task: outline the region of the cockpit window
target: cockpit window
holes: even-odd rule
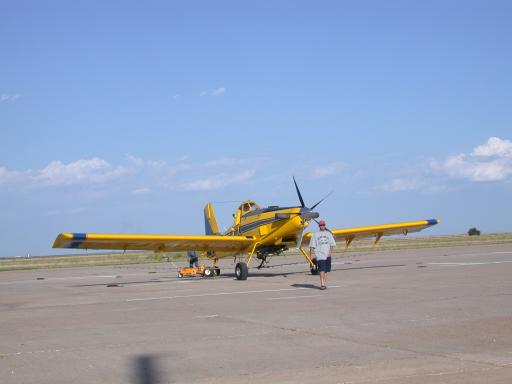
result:
[[[239,209],[241,210],[243,214],[249,213],[250,212],[254,212],[260,209],[260,207],[254,202],[250,201],[242,204]]]

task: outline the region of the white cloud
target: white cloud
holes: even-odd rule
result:
[[[512,162],[508,161],[505,159],[494,159],[487,161],[481,161],[465,154],[461,154],[449,157],[438,166],[451,177],[467,179],[471,181],[481,182],[490,181],[496,181],[505,180],[512,172]]]
[[[227,91],[228,90],[224,87],[220,87],[209,91],[202,91],[200,94],[201,97],[209,96],[214,97],[219,97],[224,95]]]
[[[224,95],[226,92],[226,88],[222,87],[219,87],[211,92],[211,96],[216,97]]]
[[[205,178],[192,181],[191,182],[183,183],[179,186],[179,189],[191,191],[199,191],[214,190],[224,188],[232,184],[236,184],[245,183],[249,181],[253,176],[255,172],[254,170],[248,170],[243,172],[235,174],[229,174],[223,173]]]
[[[11,171],[4,167],[0,166],[0,184],[6,184],[18,181],[23,179],[24,177],[23,173],[22,173],[15,171]]]
[[[207,168],[214,168],[216,167],[223,168],[231,166],[241,166],[249,164],[256,165],[254,164],[259,164],[269,159],[265,157],[243,158],[225,157],[224,158],[216,159],[205,162],[200,166]]]
[[[490,137],[486,144],[475,147],[472,153],[473,156],[489,157],[493,156],[502,157],[512,157],[512,142],[509,140],[503,140],[499,138],[495,137]]]
[[[52,161],[45,167],[39,170],[11,171],[4,167],[0,167],[0,184],[22,184],[27,187],[48,186],[57,186],[81,184],[102,183],[107,182],[120,177],[129,173],[130,169],[126,167],[120,166],[114,167],[104,160],[97,158],[79,160],[72,162],[66,164],[60,161]]]
[[[72,208],[64,210],[51,210],[46,213],[49,216],[68,215],[73,215],[78,214],[87,210],[83,207],[75,207],[73,208]]]
[[[130,164],[131,166],[140,167],[140,168],[145,167],[153,169],[160,169],[166,166],[166,162],[164,161],[146,160],[136,156],[130,155],[126,155],[126,159]]]
[[[140,188],[136,189],[131,192],[132,195],[142,195],[147,194],[151,192],[151,189],[146,187],[142,188]]]
[[[390,192],[394,192],[409,191],[420,189],[417,181],[415,180],[411,180],[400,178],[395,178],[390,181],[382,186],[382,189]]]
[[[105,193],[111,188],[124,190],[133,195],[143,195],[159,190],[176,190],[180,191],[221,189],[232,184],[246,183],[252,178],[256,170],[261,164],[263,158],[224,158],[196,163],[189,161],[185,162],[181,161],[168,164],[163,161],[148,160],[127,154],[122,165],[114,165],[101,158],[82,159],[66,163],[57,160],[51,162],[43,168],[36,170],[12,171],[5,167],[0,166],[0,185],[30,188],[46,188],[62,186],[88,186],[88,192],[99,193]],[[97,185],[101,185],[101,191],[96,190]]]
[[[490,137],[486,144],[480,145],[474,148],[471,154],[460,154],[448,157],[446,160],[440,162],[435,160],[431,161],[431,169],[438,172],[444,173],[453,178],[464,179],[477,182],[489,182],[506,180],[512,173],[512,142],[495,137]]]
[[[439,192],[445,188],[427,177],[422,178],[415,176],[417,177],[405,178],[395,178],[386,183],[377,189],[379,189],[388,192],[399,192],[420,191],[432,193],[435,192]]]
[[[314,169],[313,174],[314,178],[320,178],[332,175],[338,173],[343,170],[346,166],[342,163],[336,162],[320,166]]]
[[[123,167],[114,167],[104,160],[97,158],[91,158],[77,161],[65,164],[60,161],[53,161],[44,168],[36,172],[30,176],[31,180],[38,184],[49,185],[68,185],[84,183],[99,183],[108,181],[126,173],[127,169]]]
[[[2,102],[15,101],[22,97],[21,96],[20,94],[6,94],[4,93],[0,95],[0,102]]]

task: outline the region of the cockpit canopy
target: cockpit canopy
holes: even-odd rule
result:
[[[240,205],[239,210],[240,211],[242,215],[247,213],[250,212],[260,209],[260,206],[256,203],[254,201],[248,200],[246,201],[245,201]]]

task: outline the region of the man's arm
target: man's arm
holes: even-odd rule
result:
[[[331,255],[335,248],[336,244],[334,237],[332,234],[333,233],[330,233],[331,237],[330,235],[330,248],[329,257],[331,257]]]

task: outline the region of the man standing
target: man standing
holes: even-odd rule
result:
[[[188,259],[190,268],[194,267],[194,265],[197,269],[198,265],[198,257],[196,252],[194,251],[188,251],[187,254]]]
[[[316,259],[317,264],[320,275],[320,290],[326,290],[326,273],[331,271],[331,255],[336,244],[332,233],[326,229],[326,224],[324,220],[320,220],[318,223],[320,231],[314,233],[311,238],[309,246],[312,259]]]

